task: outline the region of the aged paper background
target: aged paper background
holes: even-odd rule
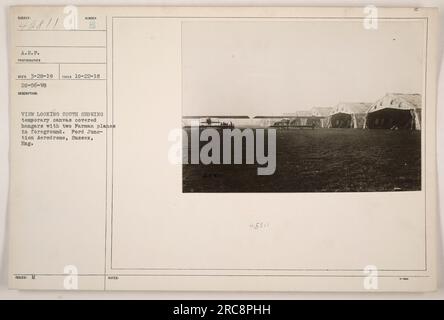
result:
[[[126,200],[124,201],[128,201],[132,202],[136,200],[127,197],[135,196],[136,195],[132,192],[129,192],[131,193],[124,196],[122,197]],[[137,227],[138,226],[130,225],[127,227],[123,226],[123,229],[132,228]],[[144,161],[143,163],[144,160],[146,161],[147,159],[143,159],[143,157],[142,157],[137,160],[141,161],[141,165],[143,165]],[[168,170],[164,171],[171,175],[172,175],[176,174],[170,170]],[[122,250],[128,245],[132,245],[128,243],[123,243],[122,246]],[[89,150],[86,152],[93,152],[91,153],[98,152],[101,150]],[[181,225],[181,228],[175,231],[182,232],[186,232],[186,230],[184,231]],[[120,116],[124,117],[125,113],[119,114],[120,113],[116,113],[116,116]],[[122,93],[123,96],[122,96],[125,102],[127,99],[127,97],[125,97],[125,92]],[[170,58],[174,58],[174,50],[171,50],[172,57],[171,55]],[[400,248],[393,247],[394,252]],[[128,137],[124,137],[126,138],[121,138],[124,142],[127,138],[128,140]],[[174,96],[172,95],[171,95],[172,96],[171,98],[173,102],[171,103],[174,103],[173,98],[174,100]],[[406,234],[406,240],[411,240]],[[171,66],[172,73],[173,72],[175,71],[173,70],[174,66]],[[153,190],[153,192],[157,192],[161,191],[157,189],[157,191],[155,190]],[[161,30],[165,30],[168,31],[168,28],[164,28]],[[417,265],[413,265],[413,268],[417,267],[419,264]],[[127,94],[131,95],[131,91],[130,90]],[[135,72],[138,70],[131,70],[131,72]],[[323,199],[325,204],[325,201],[328,201],[328,199]],[[349,219],[351,217],[344,217],[345,219]],[[94,266],[87,266],[89,269],[90,267],[94,268]],[[143,73],[143,70],[139,70],[139,72]],[[168,116],[170,116],[174,117],[174,114],[172,114]],[[153,141],[153,143],[158,143],[158,141]],[[123,158],[123,163],[127,162],[124,159]],[[179,219],[181,218],[176,216],[173,218],[179,218]],[[86,227],[88,225],[91,226],[90,224],[85,224]],[[188,252],[189,254],[193,254],[193,252]],[[126,177],[122,177],[119,179],[123,179]],[[92,243],[88,241],[87,241],[90,245]],[[77,210],[81,209],[82,208],[77,208]],[[159,92],[159,94],[162,94],[162,92]],[[69,170],[69,168],[66,168],[66,170]],[[64,208],[63,204],[61,204],[63,208]],[[199,217],[201,219],[205,217]],[[279,252],[276,252],[276,254],[279,254]],[[123,25],[123,29],[125,26],[126,25]],[[130,152],[131,152],[131,150],[127,150]],[[136,197],[139,199],[140,199],[140,197]],[[130,137],[129,137],[130,140],[132,138]],[[132,89],[136,89],[138,88],[134,88]],[[405,201],[404,204],[405,205],[406,205]],[[337,223],[341,224],[340,222]],[[137,104],[138,103],[134,104],[137,105]],[[154,111],[157,112],[157,110]],[[160,128],[161,130],[163,129],[161,128]],[[159,162],[161,162],[160,159]],[[150,185],[146,186],[149,187],[149,186]],[[414,201],[411,202],[414,203]],[[410,207],[412,206],[410,205],[409,205]],[[322,221],[322,216],[321,219]],[[228,217],[227,219],[229,220]],[[156,80],[158,80],[157,78]],[[64,169],[63,171],[65,171]],[[73,178],[75,178],[74,176]],[[339,196],[341,196],[340,194]],[[137,229],[135,230],[137,231]],[[137,234],[137,232],[135,233]],[[129,257],[131,257],[130,255]],[[217,258],[216,256],[215,258]],[[81,159],[80,160],[81,162]],[[237,218],[238,220],[238,217]],[[179,226],[179,223],[178,224]],[[133,240],[134,242],[134,239]]]

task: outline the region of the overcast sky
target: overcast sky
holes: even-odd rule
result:
[[[183,115],[276,115],[318,107],[333,106],[340,102],[373,102],[388,92],[413,93],[422,93],[424,78],[424,59],[425,23],[419,20],[406,20],[379,21],[379,30],[365,30],[361,21],[325,21],[312,21],[265,22],[259,21],[196,21],[184,22],[182,26],[183,94]]]

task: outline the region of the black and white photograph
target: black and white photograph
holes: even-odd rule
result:
[[[426,24],[422,21],[409,21],[397,19],[381,19],[375,26],[361,19],[295,19],[242,19],[226,21],[188,21],[182,23],[182,64],[183,192],[388,192],[421,190],[421,133],[426,120],[421,117],[424,98],[426,46],[425,41]]]

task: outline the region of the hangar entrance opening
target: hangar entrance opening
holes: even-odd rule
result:
[[[410,130],[415,128],[415,124],[414,119],[410,110],[403,110],[390,108],[386,108],[381,110],[369,113],[367,116],[367,127],[370,129],[393,129],[391,130],[400,129],[406,129]]]
[[[352,118],[351,114],[343,113],[338,113],[331,116],[331,127],[334,128],[352,128]]]

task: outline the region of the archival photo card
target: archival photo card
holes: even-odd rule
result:
[[[436,113],[438,12],[432,8],[381,8],[373,6],[357,8],[237,7],[23,7],[10,8],[10,72],[11,180],[9,193],[10,229],[9,286],[15,289],[91,290],[310,291],[429,291],[437,288],[436,221]]]

